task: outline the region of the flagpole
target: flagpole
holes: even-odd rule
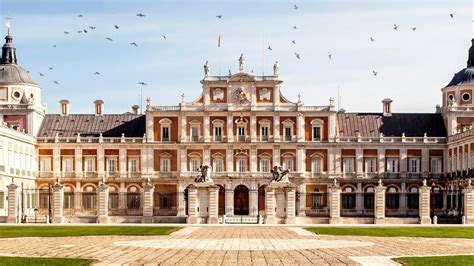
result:
[[[218,55],[219,57],[218,62],[219,60],[218,69],[218,75],[221,76],[221,36],[219,32],[218,43]]]
[[[265,49],[264,36],[264,32],[262,32],[262,76],[264,76],[264,71],[265,55]]]

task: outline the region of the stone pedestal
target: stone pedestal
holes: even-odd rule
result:
[[[186,205],[185,207],[186,202],[184,196],[184,191],[185,189],[181,183],[178,183],[178,211],[177,216],[181,216],[182,217],[186,215]]]
[[[299,199],[298,212],[298,216],[301,217],[305,217],[306,215],[306,184],[304,184],[300,186],[299,191]]]
[[[234,191],[231,189],[227,189],[226,187],[225,194],[225,206],[226,204],[225,210],[226,216],[233,216],[234,214],[234,208],[233,210],[234,202]]]
[[[190,224],[202,224],[200,223],[219,224],[218,215],[218,209],[219,187],[211,183],[195,183],[188,187],[188,214],[187,223]]]
[[[249,216],[254,216],[254,217],[258,216],[258,189],[250,189],[249,194],[249,203],[250,207],[249,212]]]
[[[464,190],[463,188],[464,198],[464,218],[465,224],[474,224],[474,188],[473,186],[469,184]]]
[[[17,185],[12,183],[8,187],[7,185],[8,191],[8,210],[7,223],[19,223],[18,200],[18,187]]]
[[[143,212],[142,223],[153,223],[153,215],[154,203],[153,199],[154,189],[153,185],[148,182],[144,184],[143,191]]]
[[[431,224],[430,209],[430,194],[431,188],[425,185],[424,186],[419,188],[419,210],[420,224]]]
[[[383,224],[385,219],[385,197],[386,187],[384,186],[380,183],[379,185],[375,187],[374,210],[374,223],[377,224]]]
[[[105,224],[109,223],[108,209],[109,201],[109,186],[104,183],[103,183],[99,185],[98,190],[98,208],[97,210],[98,214],[98,218],[97,222],[100,223]]]
[[[285,223],[288,224],[293,224],[295,223],[296,205],[296,188],[294,187],[287,187],[285,188],[286,196],[286,216]]]
[[[265,224],[275,224],[275,208],[276,210],[275,203],[275,189],[269,185],[270,186],[265,187]]]
[[[333,185],[333,186],[329,188],[329,217],[330,215],[329,223],[332,224],[337,224],[341,223],[340,212],[340,204],[341,206],[340,200],[341,196],[341,188],[337,185]]]
[[[53,188],[53,204],[52,209],[53,207],[52,219],[52,223],[63,223],[64,221],[64,188],[61,184],[57,183]]]

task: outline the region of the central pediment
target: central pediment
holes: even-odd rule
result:
[[[235,74],[234,74],[227,80],[230,82],[256,82],[255,75],[250,73],[251,74],[244,72],[240,72]]]

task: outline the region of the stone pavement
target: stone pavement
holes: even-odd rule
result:
[[[387,258],[395,256],[459,254],[474,254],[474,239],[445,239],[396,237],[398,238],[346,236],[317,236],[295,227],[245,226],[221,226],[209,227],[187,227],[168,236],[123,236],[32,238],[0,239],[0,255],[82,258],[98,259],[100,265],[118,265],[122,264],[137,265],[172,265],[176,264],[183,265],[281,265],[285,264],[298,265],[349,265],[372,264],[369,262],[390,262]]]

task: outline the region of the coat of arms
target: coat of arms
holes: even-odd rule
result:
[[[234,101],[240,103],[240,104],[245,103],[249,101],[247,94],[244,89],[245,88],[241,87],[235,90],[233,98],[234,98]]]

